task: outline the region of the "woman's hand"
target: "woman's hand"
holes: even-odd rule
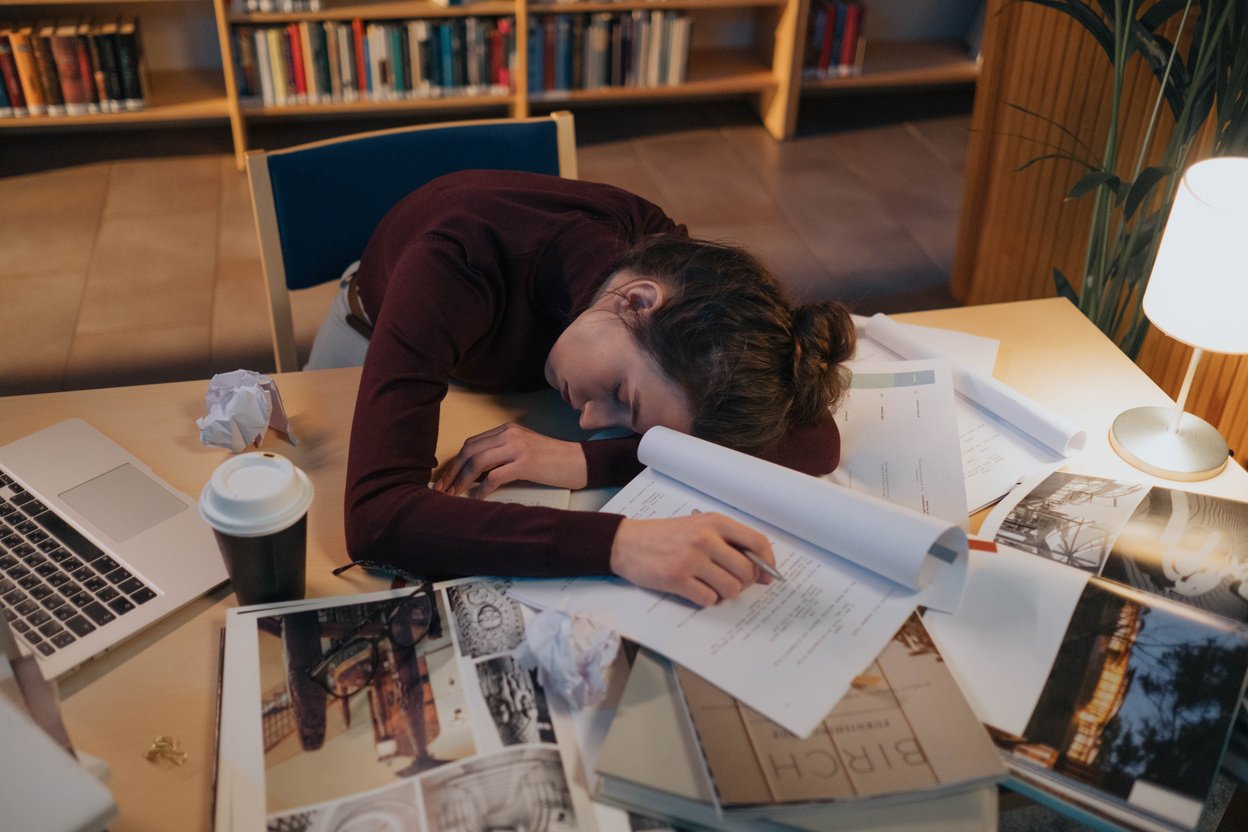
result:
[[[584,488],[587,482],[587,469],[584,453],[579,443],[559,440],[543,435],[515,423],[507,423],[468,439],[433,486],[436,490],[453,495],[463,495],[478,484],[470,496],[483,498],[506,483],[522,480],[535,483],[573,489]]]
[[[775,565],[774,554],[766,535],[719,514],[705,513],[683,517],[663,519],[625,519],[619,525],[612,547],[610,565],[614,573],[641,587],[677,594],[699,605],[706,606],[736,595],[755,582],[770,583],[772,579],[758,569],[740,550],[748,549],[770,565]]]

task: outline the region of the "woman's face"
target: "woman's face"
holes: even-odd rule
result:
[[[560,392],[566,402],[580,413],[580,426],[588,431],[622,427],[641,434],[654,425],[689,433],[692,421],[685,394],[634,340],[626,319],[644,320],[662,301],[666,290],[655,281],[622,273],[609,280],[608,289],[584,312],[579,315],[560,336],[549,355],[544,370],[548,382]]]

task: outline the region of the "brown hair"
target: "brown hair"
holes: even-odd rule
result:
[[[779,282],[757,258],[737,246],[665,235],[646,239],[624,254],[615,269],[661,281],[670,293],[646,323],[633,324],[634,337],[686,394],[691,411],[693,435],[748,453],[764,453],[793,427],[810,424],[841,400],[849,384],[849,370],[841,365],[855,350],[855,329],[847,308],[839,301],[794,305]]]

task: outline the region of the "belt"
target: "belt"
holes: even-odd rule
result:
[[[347,291],[347,298],[350,311],[346,316],[346,323],[367,339],[370,339],[373,329],[363,308],[356,283],[353,278],[348,284]]]

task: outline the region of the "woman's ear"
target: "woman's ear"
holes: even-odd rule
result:
[[[655,280],[648,278],[636,278],[629,281],[618,289],[616,293],[617,311],[622,314],[629,313],[642,317],[652,312],[662,304],[666,296],[666,289]]]

